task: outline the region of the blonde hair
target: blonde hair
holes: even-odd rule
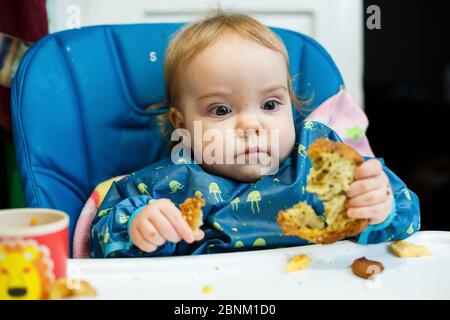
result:
[[[164,64],[164,75],[166,84],[165,101],[151,106],[147,109],[152,111],[164,108],[177,108],[180,104],[180,94],[182,91],[183,74],[189,64],[199,53],[217,40],[223,32],[228,31],[234,32],[245,39],[252,40],[265,47],[281,53],[285,59],[288,77],[287,81],[290,98],[292,103],[300,113],[302,107],[302,103],[295,93],[292,85],[292,81],[289,71],[289,57],[285,46],[282,40],[271,30],[267,27],[248,15],[236,13],[227,13],[220,10],[214,15],[187,25],[177,31],[167,47]],[[168,112],[155,116],[160,121],[159,124],[163,135],[170,137],[172,127],[168,120]]]

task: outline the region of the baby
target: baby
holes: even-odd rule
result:
[[[311,142],[320,137],[340,141],[339,137],[333,130],[318,122],[302,122],[293,114],[293,104],[300,112],[302,104],[292,89],[288,57],[284,44],[270,29],[247,15],[221,13],[186,26],[172,38],[167,50],[164,65],[166,85],[166,100],[164,104],[170,110],[159,119],[171,124],[173,138],[182,137],[182,141],[174,147],[171,156],[134,173],[113,184],[97,213],[91,227],[90,256],[98,257],[179,255],[229,251],[263,246],[269,248],[305,244],[309,242],[296,237],[284,236],[276,222],[278,211],[305,199],[319,209],[321,201],[304,191],[310,163],[305,152]],[[400,180],[377,159],[368,159],[356,169],[354,181],[347,192],[347,213],[350,218],[370,219],[371,225],[356,239],[361,243],[372,243],[404,238],[419,229],[419,210],[417,198]],[[187,198],[198,194],[205,198],[204,226],[195,234],[183,218],[178,205]]]

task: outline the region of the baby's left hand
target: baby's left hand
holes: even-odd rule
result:
[[[370,219],[370,224],[378,224],[383,222],[388,218],[393,206],[393,199],[392,190],[387,176],[382,169],[381,162],[375,159],[371,159],[363,163],[356,168],[355,175],[355,181],[351,184],[347,193],[348,199],[346,203],[347,210],[347,214],[350,218],[361,219]]]

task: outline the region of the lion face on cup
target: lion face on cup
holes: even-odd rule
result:
[[[32,239],[27,241],[21,241],[4,243],[0,242],[0,299],[42,299],[46,297],[50,285],[54,279],[51,261],[48,256],[48,250],[45,246],[40,246]]]

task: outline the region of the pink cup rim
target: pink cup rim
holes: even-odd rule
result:
[[[69,216],[63,211],[53,209],[37,208],[20,208],[18,209],[12,209],[0,210],[0,238],[6,238],[29,237],[51,234],[63,230],[69,226]],[[55,221],[50,222],[33,226],[29,225],[25,226],[5,226],[2,222],[4,217],[12,215],[24,215],[28,220],[39,215],[40,214],[48,214],[56,216]]]

